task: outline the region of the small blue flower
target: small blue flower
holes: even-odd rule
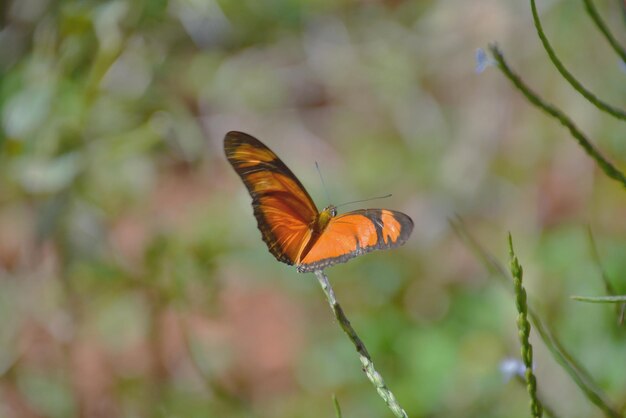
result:
[[[502,361],[499,368],[504,378],[505,382],[507,382],[516,376],[524,377],[526,368],[522,361],[519,359],[511,358],[507,358]]]
[[[475,62],[476,60],[475,72],[478,74],[482,73],[486,68],[495,64],[494,60],[491,59],[487,54],[484,49],[478,48],[475,53]]]

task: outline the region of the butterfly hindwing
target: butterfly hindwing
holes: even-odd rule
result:
[[[232,131],[226,134],[224,145],[226,156],[245,184],[253,200],[252,205],[259,228],[270,252],[280,261],[289,264],[296,263],[311,237],[310,225],[317,217],[318,211],[310,196],[296,177],[282,161],[267,147],[257,139],[244,133]]]
[[[352,258],[374,250],[381,249],[393,248],[404,244],[411,234],[413,227],[413,222],[410,217],[400,212],[383,209],[366,209],[349,212],[332,218],[322,233],[306,255],[298,262],[298,271],[305,272],[320,270],[332,265],[345,262]]]

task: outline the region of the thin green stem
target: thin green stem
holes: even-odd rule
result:
[[[314,272],[327,298],[328,302],[335,317],[346,334],[354,345],[359,355],[363,370],[368,378],[375,387],[379,395],[385,402],[396,417],[401,418],[408,418],[407,414],[399,404],[395,396],[386,385],[381,375],[375,370],[373,362],[363,342],[352,327],[342,308],[336,299],[333,288],[330,284],[326,275],[321,269]]]
[[[603,283],[606,291],[608,295],[615,295],[616,293],[614,288],[605,270],[602,265],[599,253],[591,227],[587,229],[590,248],[591,255],[598,268],[600,272]]]
[[[599,296],[595,297],[589,296],[571,296],[572,299],[583,302],[594,303],[622,303],[626,302],[626,295],[615,295],[613,296]]]
[[[626,120],[626,112],[618,108],[606,103],[601,100],[582,85],[565,67],[556,55],[543,30],[537,11],[535,0],[530,0],[533,19],[538,35],[550,59],[559,72],[570,84],[577,91],[590,102],[599,109],[621,120]]]
[[[336,418],[342,418],[342,414],[339,402],[338,401],[337,397],[334,393],[332,396],[332,398],[334,407]]]
[[[570,353],[565,349],[552,331],[534,312],[529,310],[529,316],[538,333],[557,362],[561,365],[583,392],[588,399],[602,411],[606,417],[615,418],[623,418],[623,416],[615,407],[611,405],[606,396],[598,386],[590,375]]]
[[[594,5],[590,0],[583,0],[587,12],[594,22],[598,28],[603,34],[611,46],[614,50],[620,57],[622,61],[626,63],[626,51],[619,43],[610,31],[605,23],[601,18]]]
[[[510,270],[513,277],[516,305],[518,312],[517,324],[521,347],[521,354],[522,360],[525,366],[525,377],[527,390],[531,400],[530,407],[533,418],[541,418],[543,414],[543,407],[537,396],[537,384],[536,377],[533,372],[533,348],[529,339],[531,327],[527,317],[528,308],[527,305],[527,295],[522,283],[523,277],[523,270],[517,257],[514,252],[512,238],[510,232],[508,236],[510,260]]]
[[[537,395],[541,403],[543,410],[544,415],[551,418],[558,418],[558,416],[554,411],[553,409],[552,409]],[[516,381],[525,386],[526,386],[526,381],[524,376],[516,375]]]
[[[528,317],[545,345],[555,359],[571,377],[587,398],[603,412],[605,416],[612,418],[623,418],[622,414],[610,404],[605,395],[588,372],[582,366],[563,346],[548,325],[543,322],[530,303],[527,302]],[[511,277],[507,271],[469,232],[460,217],[450,221],[451,226],[460,238],[477,257],[494,277],[499,279],[506,287],[510,289]]]
[[[553,105],[544,101],[524,83],[520,77],[508,65],[502,53],[496,45],[493,44],[489,46],[491,52],[501,71],[530,102],[541,109],[548,114],[561,122],[564,126],[568,128],[571,134],[590,157],[594,159],[603,172],[610,178],[619,182],[626,188],[626,176],[602,155],[599,151],[574,123],[573,121],[560,110]]]
[[[611,296],[615,296],[617,292],[615,290],[603,266],[601,261],[599,252],[592,232],[591,227],[588,227],[588,238],[589,238],[591,254],[594,261],[598,267],[607,295]],[[626,303],[619,304],[615,307],[618,320],[618,324],[623,324],[624,318],[624,312],[626,308]]]

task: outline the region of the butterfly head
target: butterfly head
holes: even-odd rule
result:
[[[328,213],[329,219],[333,217],[337,216],[337,207],[333,205],[330,205],[325,208],[324,208],[323,212],[324,212]]]
[[[317,219],[316,226],[316,230],[321,233],[326,227],[332,218],[337,215],[337,208],[333,205],[329,205],[320,212]]]

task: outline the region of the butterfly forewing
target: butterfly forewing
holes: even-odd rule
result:
[[[255,138],[244,133],[232,131],[227,134],[224,141],[224,146],[227,158],[246,186],[253,200],[252,205],[259,228],[270,252],[280,261],[290,264],[296,263],[302,251],[311,238],[310,226],[318,214],[317,208],[300,182],[281,160],[267,147]]]

